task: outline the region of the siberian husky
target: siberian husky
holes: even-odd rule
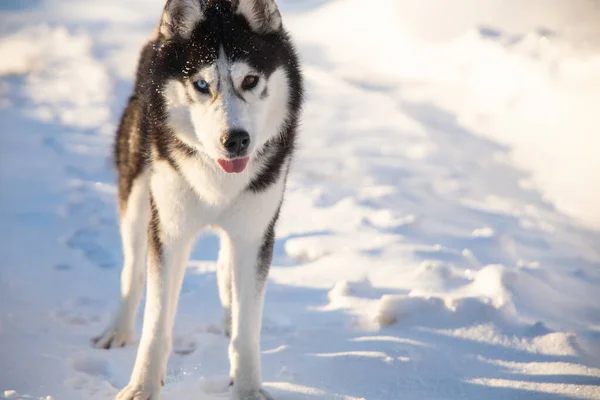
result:
[[[172,330],[186,263],[197,235],[204,229],[211,228],[219,233],[221,246],[218,261],[218,287],[224,312],[223,331],[230,339],[229,355],[232,398],[236,400],[263,400],[271,398],[261,387],[260,335],[265,286],[273,252],[274,234],[295,142],[303,89],[297,54],[286,31],[274,0],[168,0],[154,35],[141,52],[134,92],[122,117],[115,146],[116,167],[118,171],[120,224],[124,255],[120,306],[111,324],[93,343],[98,348],[124,347],[132,338],[135,319],[147,274],[147,288],[143,330],[130,382],[116,397],[120,400],[155,400],[160,398],[171,346]]]

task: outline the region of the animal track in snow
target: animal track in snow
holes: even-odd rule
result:
[[[62,308],[55,310],[50,313],[51,316],[66,325],[77,326],[84,326],[100,322],[100,317],[98,314],[98,310],[102,308],[103,303],[86,297],[80,297],[67,301]]]
[[[68,247],[82,251],[85,257],[91,262],[101,268],[113,268],[116,264],[111,253],[110,253],[97,242],[99,235],[97,231],[85,228],[81,228],[76,231],[67,241],[66,243]]]
[[[87,356],[83,356],[81,357],[75,358],[70,361],[72,368],[79,372],[81,372],[92,376],[109,377],[109,365],[107,361],[102,358]]]
[[[193,353],[196,349],[196,341],[193,336],[189,336],[177,335],[173,340],[173,353],[180,355],[189,355]]]

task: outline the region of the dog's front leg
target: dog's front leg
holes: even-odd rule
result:
[[[231,252],[233,278],[232,283],[232,308],[231,341],[229,349],[229,356],[231,365],[230,374],[233,385],[233,400],[265,400],[271,398],[261,387],[260,337],[266,280],[272,257],[273,245],[275,216],[267,228],[260,233],[250,232],[243,228],[222,236],[222,241],[227,241],[226,246]],[[248,221],[244,226],[254,228],[252,221]]]
[[[171,228],[169,223],[165,224],[161,223],[161,216],[154,206],[153,213],[149,229],[149,252],[147,292],[142,334],[134,367],[129,385],[117,395],[117,400],[155,400],[160,398],[160,392],[166,376],[166,367],[172,344],[172,330],[186,263],[191,249],[192,239]]]
[[[223,309],[222,326],[224,336],[231,337],[231,325],[232,286],[233,260],[231,259],[232,255],[231,242],[226,234],[220,232],[220,249],[219,253],[217,275],[218,281],[219,295]]]
[[[272,243],[269,248],[263,248],[263,240],[249,240],[240,237],[232,239],[232,249],[234,254],[232,296],[232,320],[231,341],[229,349],[229,355],[231,366],[230,372],[233,383],[233,400],[263,400],[269,397],[261,390],[260,335],[267,272],[271,261]]]

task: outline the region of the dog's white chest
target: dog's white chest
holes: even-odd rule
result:
[[[252,160],[244,172],[237,174],[228,174],[221,170],[217,164],[212,168],[204,163],[192,158],[188,158],[183,160],[178,160],[180,172],[199,197],[201,201],[211,206],[226,206],[231,203],[247,188],[251,181],[251,178],[255,173],[256,168]]]

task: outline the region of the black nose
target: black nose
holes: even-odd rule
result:
[[[247,150],[250,144],[250,138],[249,134],[245,131],[241,130],[232,130],[221,138],[222,146],[226,149],[230,156],[235,157],[243,156]]]

